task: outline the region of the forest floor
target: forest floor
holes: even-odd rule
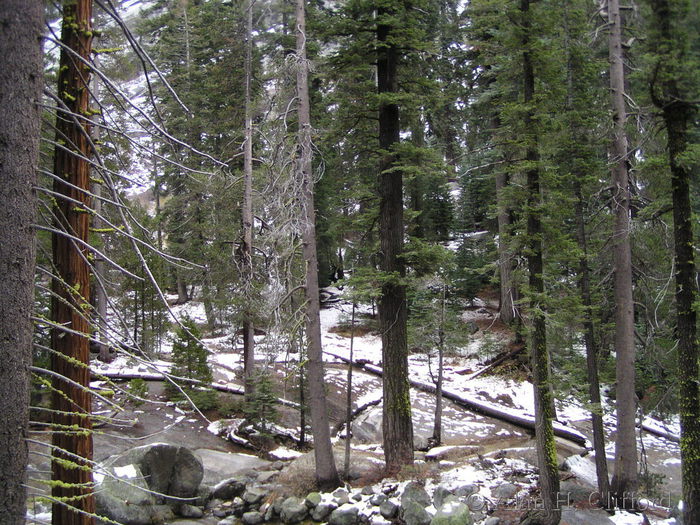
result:
[[[494,487],[517,474],[524,491],[532,491],[536,481],[534,441],[530,431],[495,418],[484,416],[445,399],[443,407],[443,445],[454,447],[416,453],[420,464],[428,459],[438,461],[437,482],[448,484],[473,482],[483,486],[482,493],[489,498]],[[464,312],[463,321],[476,330],[463,348],[452,349],[445,361],[445,388],[513,413],[534,415],[532,389],[519,357],[510,360],[489,374],[474,376],[491,358],[510,347],[512,335],[496,318],[496,304],[486,296]],[[251,454],[251,452],[215,435],[211,423],[222,416],[216,410],[201,414],[183,409],[164,399],[161,382],[149,381],[148,402],[137,406],[132,402],[124,403],[125,410],[116,416],[126,423],[122,426],[110,425],[98,429],[95,435],[95,460],[100,461],[133,447],[156,442],[176,443],[195,450],[204,449],[222,452]],[[345,420],[347,367],[338,357],[350,358],[349,316],[351,305],[341,302],[325,306],[321,313],[324,349],[326,356],[327,400],[331,425],[337,428]],[[676,501],[680,493],[680,456],[678,443],[643,432],[639,440],[652,483],[649,487],[650,499],[661,502]],[[353,408],[369,405],[353,422],[353,446],[381,458],[381,405],[370,404],[382,398],[381,379],[364,371],[353,370]],[[240,385],[240,348],[232,334],[203,340],[209,349],[215,382]],[[570,472],[563,475],[591,492],[595,490],[595,472],[591,455],[583,448],[565,439],[558,439],[559,459],[573,458]],[[353,341],[353,359],[381,366],[381,341],[373,327],[371,308],[363,308],[358,311],[361,329]],[[434,395],[411,389],[416,447],[426,449],[433,430]],[[297,393],[287,367],[297,356],[271,352],[263,337],[258,337],[259,348],[269,351],[265,356],[276,375],[277,394],[296,401]],[[572,396],[558,401],[558,419],[564,425],[591,438],[589,415],[582,403]],[[430,383],[436,360],[423,353],[412,353],[409,359],[411,379]],[[113,363],[94,367],[103,372],[150,372],[144,365],[120,357]],[[299,412],[289,407],[279,407],[277,424],[299,435]],[[611,468],[614,454],[614,409],[606,407],[605,422],[609,445],[606,452]],[[202,304],[192,301],[176,308],[178,316],[186,313],[199,322],[204,322]],[[618,512],[609,522],[619,525],[641,525],[643,516]],[[33,453],[30,469],[37,476],[48,469],[48,460]],[[671,524],[675,521],[648,515],[652,523]],[[104,413],[110,410],[98,402],[94,411]],[[669,429],[677,433],[677,425]]]

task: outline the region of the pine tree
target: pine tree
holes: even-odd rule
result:
[[[56,373],[52,381],[53,434],[52,493],[55,502],[52,507],[52,522],[56,525],[92,524],[94,509],[91,465],[93,448],[90,418],[92,399],[89,389],[89,313],[90,285],[88,259],[89,253],[88,242],[91,206],[88,157],[92,154],[89,148],[89,120],[75,116],[88,115],[90,70],[88,66],[92,40],[92,0],[79,0],[63,5],[61,39],[63,46],[59,62],[58,93],[66,111],[58,111],[56,125],[56,143],[66,145],[66,149],[57,146],[54,153],[54,193],[68,198],[56,200],[54,210],[54,232],[52,236],[52,249],[56,275],[52,280],[51,335],[51,370]],[[72,53],[77,54],[82,60],[76,59]]]
[[[320,298],[318,284],[318,261],[316,247],[315,218],[312,159],[312,143],[308,85],[308,65],[306,53],[306,31],[305,0],[297,0],[296,17],[297,42],[296,49],[297,68],[298,132],[297,140],[298,156],[296,171],[299,184],[301,188],[302,228],[302,248],[305,265],[306,321],[306,337],[307,341],[309,400],[313,430],[316,480],[319,488],[326,491],[334,489],[340,485],[340,479],[336,467],[331,443],[325,392],[323,358],[320,318]]]
[[[615,339],[617,388],[616,392],[617,426],[614,473],[611,484],[612,494],[621,506],[628,508],[634,501],[624,496],[634,493],[638,486],[637,448],[635,432],[636,418],[635,373],[634,306],[632,290],[632,269],[630,235],[630,183],[628,169],[628,142],[625,128],[627,117],[622,39],[622,20],[618,0],[608,0],[610,81],[614,128],[614,135],[611,152],[612,159],[613,206],[615,218],[613,233],[613,244],[615,275]]]
[[[43,30],[43,3],[39,1],[12,0],[0,4],[0,69],[3,73],[0,79],[0,199],[3,204],[0,220],[0,267],[2,274],[0,281],[0,364],[0,410],[3,415],[3,430],[0,434],[0,470],[4,479],[0,485],[0,515],[8,525],[24,524],[26,514],[26,468],[28,459],[27,432],[29,416],[29,368],[32,358],[32,324],[30,319],[34,300],[33,285],[35,258],[35,243],[33,225],[36,221],[36,201],[34,190],[39,152],[40,118],[38,107],[42,86],[42,67],[40,37]]]
[[[650,0],[653,16],[651,46],[653,62],[650,86],[653,102],[661,111],[667,135],[667,150],[672,182],[672,192],[676,281],[675,297],[676,303],[678,349],[679,411],[681,426],[681,440],[683,523],[695,523],[700,521],[700,369],[699,365],[700,349],[697,337],[697,314],[698,296],[691,197],[693,132],[697,125],[696,118],[698,111],[698,56],[691,46],[690,3],[686,0]]]
[[[208,352],[200,340],[201,334],[195,322],[190,317],[185,317],[176,331],[172,352],[172,367],[170,372],[174,377],[175,384],[169,381],[166,385],[166,391],[171,399],[182,399],[184,393],[201,409],[212,408],[215,399],[214,392],[206,386],[191,387],[186,384],[179,385],[177,378],[193,379],[208,386],[212,381],[212,372],[207,360]]]

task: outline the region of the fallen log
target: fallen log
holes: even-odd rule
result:
[[[508,351],[495,358],[492,362],[488,363],[485,367],[465,377],[466,381],[473,379],[482,375],[492,370],[499,365],[505,361],[519,354],[525,349],[525,345],[519,345],[514,348]],[[458,375],[463,372],[457,371]]]
[[[91,371],[91,376],[93,380],[98,380],[107,379],[117,381],[127,381],[135,379],[142,379],[146,381],[165,381],[165,377],[163,373],[151,372],[112,372],[98,371],[100,372]],[[235,385],[216,383],[212,383],[208,384],[198,380],[178,377],[175,380],[179,383],[183,383],[211,388],[217,391],[239,395],[244,395],[244,389]],[[299,404],[295,402],[282,398],[277,398],[277,403],[294,408],[299,409]]]
[[[480,414],[507,422],[531,431],[535,431],[535,417],[510,412],[467,396],[443,388],[442,396],[459,405]],[[584,447],[587,440],[586,436],[557,422],[554,422],[554,433],[558,436],[569,440]],[[347,358],[326,351],[326,354],[380,377],[384,374],[382,368],[371,364],[365,363],[352,362]],[[414,388],[428,393],[435,394],[436,386],[409,379],[410,385]]]
[[[637,425],[643,430],[649,433],[669,440],[676,443],[680,443],[680,437],[677,435],[663,428],[659,428],[659,427],[653,424],[642,422],[641,425]]]

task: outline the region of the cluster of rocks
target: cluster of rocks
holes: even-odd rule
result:
[[[119,457],[110,459],[95,473],[97,514],[125,525],[150,525],[169,522],[177,518],[196,520],[206,517],[206,523],[256,525],[273,522],[291,525],[311,520],[336,525],[386,525],[399,519],[406,525],[470,525],[485,518],[485,509],[475,508],[471,499],[478,489],[469,484],[453,490],[438,485],[431,497],[419,482],[405,484],[390,480],[354,491],[341,488],[326,494],[312,492],[304,498],[280,496],[286,488],[273,483],[274,478],[284,464],[271,464],[271,471],[244,474],[224,480],[213,486],[202,484],[204,470],[202,461],[187,448],[161,443],[136,448]],[[493,517],[488,525],[499,523]]]
[[[476,492],[476,487],[469,485],[452,491],[440,486],[431,498],[420,483],[410,482],[401,489],[398,482],[386,482],[379,486],[367,486],[353,493],[342,487],[330,494],[310,493],[305,498],[293,497],[278,497],[271,499],[272,495],[257,487],[242,487],[234,480],[228,480],[215,487],[211,503],[215,515],[228,514],[218,525],[260,525],[266,522],[280,522],[287,525],[292,525],[310,520],[335,525],[386,525],[399,519],[407,525],[472,525],[475,520],[482,520],[485,516],[481,511],[470,509],[468,498]],[[222,495],[234,497],[228,506],[215,498]],[[487,525],[496,525],[499,519],[493,518]]]

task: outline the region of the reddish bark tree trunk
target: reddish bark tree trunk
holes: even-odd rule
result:
[[[54,411],[53,421],[52,480],[63,482],[52,487],[52,497],[62,500],[53,504],[52,522],[57,525],[91,524],[95,520],[84,513],[94,513],[94,499],[92,495],[92,472],[89,465],[93,451],[90,414],[91,410],[91,396],[89,392],[89,339],[90,328],[88,242],[91,200],[88,195],[90,168],[85,158],[89,158],[89,119],[83,116],[88,114],[89,94],[88,89],[90,73],[88,66],[63,48],[60,57],[58,92],[62,102],[73,115],[58,110],[56,141],[67,148],[56,148],[54,155],[54,191],[74,200],[56,198],[54,227],[64,233],[52,236],[53,260],[57,274],[52,283],[52,321],[55,325],[51,332],[51,368],[66,379],[53,378],[52,407]],[[88,62],[92,43],[92,0],[79,0],[64,4],[61,40],[66,47]]]

